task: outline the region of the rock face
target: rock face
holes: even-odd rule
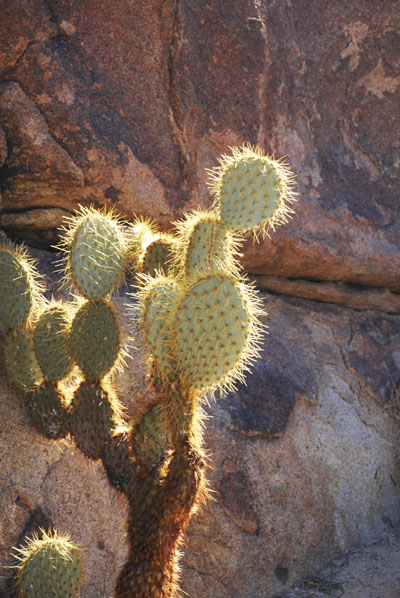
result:
[[[264,302],[269,312],[269,335],[265,341],[263,358],[248,379],[248,386],[216,403],[212,409],[214,416],[208,424],[207,442],[212,460],[211,487],[217,490],[216,501],[205,507],[205,513],[191,525],[184,561],[184,587],[188,594],[200,598],[258,598],[275,596],[295,582],[326,564],[333,554],[337,555],[375,536],[386,526],[398,523],[400,470],[398,459],[399,426],[384,405],[391,393],[396,374],[400,321],[398,317],[356,312],[348,309],[267,295]]]
[[[399,482],[400,265],[398,203],[399,158],[397,141],[400,44],[396,2],[381,0],[378,11],[369,0],[260,2],[256,0],[150,0],[146,3],[105,0],[71,0],[0,0],[0,229],[31,244],[48,247],[57,240],[57,226],[80,204],[113,207],[127,219],[138,213],[154,218],[164,229],[189,209],[209,206],[205,169],[215,166],[219,155],[244,142],[259,143],[267,152],[286,157],[297,177],[298,205],[290,223],[259,244],[247,243],[242,262],[264,292],[270,335],[265,339],[263,356],[245,386],[211,405],[206,439],[211,461],[209,476],[215,498],[191,524],[183,562],[183,589],[193,598],[271,598],[288,591],[291,584],[327,564],[331,558],[371,540],[400,519]],[[36,527],[54,525],[85,547],[86,573],[81,598],[111,596],[113,579],[124,558],[124,501],[107,485],[100,464],[89,464],[73,446],[45,440],[32,428],[23,398],[8,389],[0,375],[0,564],[9,566],[11,548]],[[144,370],[135,360],[119,382],[130,414],[150,397]],[[51,254],[37,252],[50,291],[59,286]],[[11,598],[10,569],[0,569],[0,598]]]
[[[36,231],[31,214],[24,226],[19,212],[40,208],[73,210],[80,202],[113,206],[126,217],[138,212],[151,216],[166,226],[189,208],[208,205],[204,168],[214,166],[219,155],[233,145],[248,141],[280,156],[286,155],[296,173],[301,202],[295,219],[270,240],[247,250],[246,265],[253,273],[326,280],[335,280],[399,290],[398,220],[395,213],[399,163],[398,148],[399,37],[395,2],[384,0],[376,11],[368,0],[344,2],[334,0],[322,6],[318,0],[270,3],[242,0],[232,3],[225,0],[151,0],[144,4],[113,0],[88,0],[83,11],[81,1],[21,0],[12,3],[2,0],[0,26],[0,122],[7,141],[8,155],[0,175],[4,227],[37,242],[48,243],[61,213],[53,211],[45,230],[44,218],[38,220]]]
[[[183,589],[194,598],[272,598],[345,551],[372,540],[400,520],[398,443],[400,431],[395,415],[399,412],[400,401],[396,384],[400,355],[400,317],[370,310],[360,312],[347,308],[263,293],[269,335],[264,340],[263,354],[244,387],[210,404],[206,443],[211,462],[208,474],[214,497],[190,525],[183,562]],[[124,500],[109,486],[99,463],[90,464],[73,445],[45,440],[32,427],[23,397],[9,390],[0,377],[0,513],[0,561],[4,567],[11,564],[10,553],[13,546],[39,526],[53,526],[70,534],[85,550],[86,571],[81,598],[97,598],[100,592],[111,597],[113,579],[124,558]],[[132,418],[139,405],[151,398],[143,363],[136,352],[133,361],[118,383]],[[40,268],[52,290],[57,287],[53,255],[35,251],[40,260]],[[4,568],[0,574],[0,597],[10,598],[10,571]],[[119,303],[123,305],[128,297],[120,296]]]

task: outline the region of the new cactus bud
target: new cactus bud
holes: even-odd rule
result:
[[[137,271],[154,277],[159,271],[167,274],[172,257],[173,246],[176,242],[174,237],[172,235],[165,233],[156,233],[153,237],[143,248],[137,260]]]
[[[6,334],[3,340],[2,355],[2,363],[5,373],[10,384],[19,390],[26,392],[32,391],[41,380],[41,372],[38,364],[36,358],[33,345],[32,333],[29,329],[19,328],[20,329],[11,330]]]
[[[140,255],[143,249],[154,237],[159,232],[155,223],[148,219],[140,216],[135,218],[132,224],[130,225],[128,230],[130,234],[130,250],[131,254],[137,257]]]
[[[24,327],[28,320],[33,302],[40,298],[42,288],[34,266],[34,262],[29,258],[25,249],[16,247],[10,243],[4,243],[0,245],[0,323],[6,328],[14,329]]]
[[[293,212],[288,205],[294,201],[293,184],[293,176],[287,165],[282,161],[277,161],[269,156],[265,156],[260,148],[246,145],[241,148],[232,148],[232,156],[222,156],[219,160],[220,166],[210,171],[211,177],[209,184],[211,192],[215,198],[215,207],[219,210],[221,221],[228,229],[242,232],[260,229],[264,231],[272,230],[279,224],[286,222],[288,216]]]
[[[71,372],[73,365],[73,361],[69,354],[70,350],[69,343],[69,331],[71,319],[71,308],[67,305],[52,303],[44,308],[40,314],[35,325],[33,337],[35,354],[39,365],[43,374],[44,379],[50,382],[56,382],[61,380]]]
[[[235,273],[239,270],[234,256],[237,252],[238,241],[228,229],[223,225],[217,212],[213,211],[198,211],[188,215],[185,219],[177,224],[179,235],[179,242],[174,252],[174,266],[177,272],[184,273],[186,277],[197,276],[220,269],[227,273]]]
[[[90,301],[99,301],[103,299],[115,289],[123,278],[125,264],[127,245],[119,220],[109,211],[100,212],[93,209],[82,208],[79,214],[71,218],[60,248],[67,253],[67,259],[64,265],[65,273],[65,282],[72,285],[80,294]]]
[[[96,382],[103,378],[111,369],[115,365],[121,349],[120,330],[114,310],[111,306],[103,302],[92,303],[85,301],[77,311],[71,326],[70,343],[71,356],[82,371],[88,382]]]
[[[78,594],[83,572],[79,549],[71,542],[69,537],[41,530],[42,534],[41,540],[36,536],[28,541],[25,547],[17,549],[18,555],[14,555],[21,562],[16,566],[17,572],[18,598],[75,598]]]

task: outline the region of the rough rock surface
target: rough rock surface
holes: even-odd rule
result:
[[[328,567],[310,577],[287,593],[281,594],[275,598],[398,598],[400,585],[399,571],[400,567],[400,529],[397,527],[384,533],[380,539],[352,553],[347,553],[342,557],[333,560]]]
[[[301,203],[294,221],[260,246],[247,248],[246,265],[253,273],[349,282],[400,290],[398,241],[400,224],[396,217],[398,186],[398,105],[400,52],[397,6],[392,0],[382,0],[377,11],[369,0],[272,2],[212,0],[150,0],[144,4],[113,0],[87,0],[84,11],[80,0],[0,0],[0,123],[8,140],[8,158],[0,173],[3,211],[9,214],[2,225],[25,236],[17,212],[37,208],[72,210],[79,202],[112,205],[129,218],[133,212],[150,215],[166,226],[189,208],[208,205],[204,167],[213,167],[219,154],[244,141],[258,143],[278,156],[286,155],[297,176]],[[49,244],[51,233],[33,232],[28,224],[28,240]],[[57,219],[52,215],[50,229]]]
[[[400,317],[375,311],[361,311],[304,300],[263,294],[270,334],[265,339],[262,357],[245,386],[210,405],[206,441],[210,457],[209,480],[215,496],[190,525],[183,561],[183,589],[193,598],[272,598],[349,550],[370,542],[400,520],[398,441],[400,430],[393,413],[399,396],[393,394],[400,361]],[[89,464],[74,447],[44,439],[32,428],[22,396],[8,390],[0,378],[0,513],[0,561],[4,567],[11,563],[9,554],[23,534],[38,526],[51,524],[68,533],[85,548],[86,574],[81,598],[111,597],[112,581],[124,556],[124,501],[107,485],[100,464]],[[152,399],[143,364],[137,353],[128,370],[121,376],[120,386],[130,414],[134,416],[138,404]],[[50,290],[57,289],[53,255],[34,251]],[[9,569],[0,570],[0,596],[9,598]]]
[[[249,240],[244,250],[244,263],[263,289],[271,334],[266,338],[262,357],[245,387],[211,405],[206,439],[210,456],[209,478],[216,497],[191,524],[183,562],[183,589],[193,598],[273,598],[349,550],[370,542],[399,521],[400,318],[399,314],[400,266],[398,203],[399,158],[398,149],[400,36],[396,2],[381,0],[378,11],[370,0],[262,2],[255,0],[150,0],[146,3],[109,0],[80,0],[0,0],[0,230],[41,247],[55,243],[61,220],[81,203],[113,207],[128,219],[135,213],[153,217],[165,228],[190,208],[209,206],[205,169],[215,167],[218,155],[243,142],[258,143],[268,152],[286,156],[297,176],[298,206],[291,222],[258,245]],[[81,598],[111,597],[113,579],[124,555],[124,502],[108,487],[99,464],[88,464],[73,446],[44,440],[33,429],[22,397],[9,390],[0,375],[0,565],[9,566],[11,548],[38,526],[55,525],[85,547],[86,575]],[[120,382],[130,415],[151,397],[143,365],[135,358]],[[49,290],[57,292],[54,256],[37,251]],[[10,569],[0,568],[0,598],[10,598]]]

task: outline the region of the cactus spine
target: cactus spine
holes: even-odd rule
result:
[[[286,165],[262,154],[259,148],[244,146],[221,158],[219,167],[211,172],[210,187],[215,199],[211,211],[194,211],[177,224],[174,236],[159,232],[151,222],[140,218],[126,231],[112,213],[85,209],[71,219],[60,247],[67,253],[64,262],[65,283],[79,296],[70,308],[52,304],[37,310],[33,356],[41,366],[43,383],[30,397],[32,418],[39,430],[54,439],[69,432],[88,458],[102,460],[110,483],[126,494],[129,506],[128,529],[129,555],[116,583],[116,598],[176,598],[178,585],[178,550],[189,519],[206,493],[202,451],[203,401],[207,393],[234,388],[236,380],[242,380],[258,353],[262,329],[259,317],[262,312],[254,289],[240,272],[237,257],[244,234],[271,231],[288,217],[293,199],[292,177]],[[121,361],[123,330],[111,298],[131,261],[138,275],[135,315],[143,342],[150,356],[149,366],[157,399],[133,422],[127,422],[109,376]],[[22,257],[13,252],[0,262],[0,277],[8,276],[7,290],[0,299],[8,306],[15,294],[21,306],[19,314],[10,315],[8,325],[14,335],[21,333],[29,355],[27,320],[29,312],[27,299],[19,300],[19,293],[31,288],[24,278],[13,288],[15,272],[22,272]],[[83,380],[70,401],[64,398],[62,380],[70,370],[72,362],[78,365]],[[54,349],[54,358],[47,356],[44,347],[50,341]]]

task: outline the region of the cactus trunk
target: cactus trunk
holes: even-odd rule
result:
[[[116,586],[116,598],[173,598],[177,589],[179,549],[184,532],[203,488],[202,457],[190,444],[187,438],[182,438],[176,447],[170,461],[167,475],[164,479],[156,476],[149,469],[140,473],[137,478],[139,491],[131,493],[128,499],[129,505],[128,536],[130,548],[127,560],[119,576]]]

